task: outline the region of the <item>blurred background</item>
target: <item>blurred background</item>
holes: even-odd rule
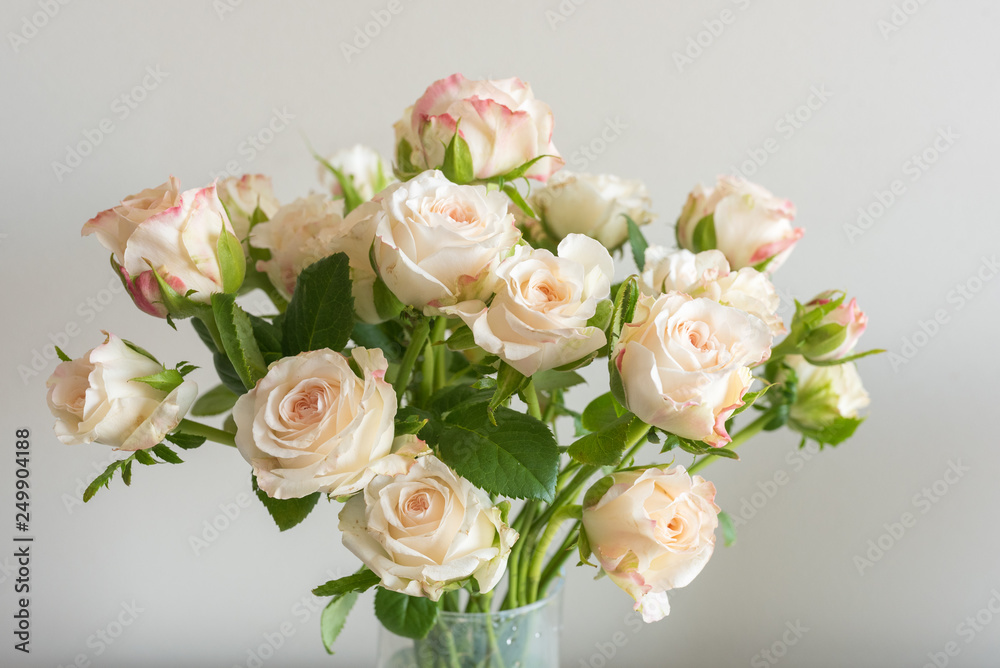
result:
[[[336,532],[336,506],[323,503],[302,525],[280,536],[262,506],[248,497],[249,467],[230,449],[209,445],[187,453],[185,465],[137,469],[130,490],[117,481],[83,508],[81,491],[113,455],[104,445],[64,447],[52,436],[43,383],[54,367],[52,342],[76,357],[100,342],[102,328],[138,342],[163,358],[212,366],[188,322],[176,331],[136,310],[107,265],[107,251],[78,231],[94,213],[173,174],[189,189],[230,171],[269,173],[283,202],[321,188],[307,142],[326,154],[362,141],[392,156],[392,124],[432,81],[458,71],[472,78],[522,77],[555,112],[555,142],[570,169],[640,178],[648,184],[659,218],[644,230],[652,242],[671,243],[672,223],[692,185],[735,171],[796,203],[806,236],[774,278],[787,306],[827,288],[847,289],[871,318],[863,344],[892,352],[859,362],[872,402],[870,417],[851,442],[817,454],[786,433],[756,439],[737,462],[719,461],[706,470],[739,531],[735,546],[721,547],[696,582],[672,596],[672,614],[657,625],[641,625],[624,593],[584,568],[569,573],[562,652],[565,666],[997,666],[1000,645],[1000,537],[995,529],[1000,453],[994,431],[1000,284],[1000,226],[996,206],[1000,56],[997,3],[855,0],[841,2],[529,0],[497,2],[188,0],[162,3],[7,0],[0,11],[0,64],[7,101],[0,111],[5,215],[0,230],[3,363],[0,489],[5,541],[14,535],[14,429],[31,429],[33,564],[31,654],[16,653],[6,631],[0,655],[2,666],[363,666],[372,664],[377,627],[368,596],[359,601],[332,658],[323,651],[314,586],[357,567]],[[13,547],[0,549],[0,611],[11,627],[14,571]],[[193,377],[211,388],[210,370]]]

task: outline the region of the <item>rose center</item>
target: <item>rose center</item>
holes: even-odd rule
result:
[[[457,223],[465,225],[471,224],[476,222],[478,218],[474,209],[465,203],[453,200],[445,199],[437,200],[430,207],[431,211],[445,216]]]

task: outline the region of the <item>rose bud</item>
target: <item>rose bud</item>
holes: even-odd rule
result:
[[[820,361],[841,359],[851,353],[867,326],[867,316],[858,307],[855,298],[844,304],[845,295],[838,291],[825,291],[809,302],[797,312],[793,320],[792,329],[793,334],[800,331],[805,332],[803,340],[798,341],[796,351],[810,359]]]
[[[654,468],[618,472],[598,482],[587,493],[583,504],[582,523],[593,554],[612,581],[635,599],[635,610],[640,611],[645,622],[657,621],[670,612],[666,591],[688,585],[701,571],[713,553],[720,509],[714,502],[716,491],[714,485],[697,475],[691,477],[681,465],[666,470]]]
[[[360,143],[350,148],[341,150],[327,159],[328,163],[340,171],[342,175],[351,179],[355,189],[363,201],[369,200],[391,183],[396,181],[390,164],[375,150]],[[321,164],[318,169],[320,182],[327,187],[334,198],[343,198],[344,194],[339,181],[326,165]]]
[[[696,252],[715,248],[723,252],[734,270],[751,267],[771,273],[782,264],[803,234],[802,228],[792,228],[791,222],[795,214],[795,207],[790,201],[776,198],[768,191],[743,179],[721,176],[715,188],[705,188],[699,185],[690,193],[676,226],[677,241],[681,247]]]
[[[84,225],[82,235],[96,234],[100,242],[114,254],[112,260],[135,304],[145,312],[159,317],[192,315],[190,304],[208,304],[212,293],[235,293],[242,284],[245,271],[243,250],[214,186],[178,192],[178,181],[172,177],[166,184],[127,197],[120,205],[100,213]]]
[[[218,195],[225,208],[237,238],[242,242],[248,237],[255,212],[259,209],[266,219],[273,217],[280,205],[274,194],[270,177],[259,174],[245,174],[239,177],[230,177],[219,181],[216,185]]]
[[[543,182],[564,164],[552,142],[553,116],[548,105],[535,99],[529,85],[516,78],[500,80],[470,81],[459,73],[433,83],[415,104],[406,110],[402,119],[395,124],[397,154],[402,162],[398,167],[417,171],[440,168],[444,165],[446,148],[456,133],[468,144],[475,178],[485,179],[506,174],[530,161],[538,159],[523,175]]]
[[[562,171],[554,175],[544,187],[533,192],[531,196],[531,204],[549,236],[557,241],[572,233],[581,233],[597,240],[610,250],[618,249],[628,238],[627,214],[637,225],[644,225],[652,221],[651,202],[647,188],[642,182],[623,179],[613,175],[595,175]]]
[[[797,392],[789,414],[789,427],[822,444],[836,445],[850,437],[863,420],[859,413],[870,404],[869,396],[864,388],[856,366],[853,362],[825,366],[812,366],[802,356],[790,355],[783,360],[794,371],[797,382]],[[779,382],[785,379],[779,374]]]
[[[55,431],[58,439],[65,444],[99,442],[126,451],[149,449],[160,443],[166,435],[177,427],[197,397],[197,385],[187,379],[168,392],[157,389],[146,383],[135,379],[157,374],[165,370],[161,364],[132,348],[121,339],[106,332],[106,341],[77,359],[60,363],[47,381],[49,409],[56,418]]]
[[[470,578],[475,579],[480,592],[490,592],[503,576],[511,548],[519,535],[505,523],[500,509],[494,506],[487,494],[456,474],[437,458],[428,455],[415,459],[407,473],[395,476],[379,475],[366,486],[363,494],[348,499],[339,515],[344,545],[381,578],[381,586],[401,593],[438,600],[444,591],[457,588]]]

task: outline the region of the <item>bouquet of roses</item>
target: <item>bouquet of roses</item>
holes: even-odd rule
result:
[[[852,360],[867,319],[853,300],[834,290],[799,304],[786,327],[772,276],[802,236],[792,204],[736,177],[693,189],[676,222],[677,250],[648,245],[640,228],[654,220],[644,185],[612,176],[567,173],[552,141],[553,115],[521,80],[471,81],[456,75],[432,84],[395,125],[396,159],[391,168],[375,151],[359,146],[319,162],[331,191],[279,204],[267,176],[247,175],[182,192],[176,179],[128,197],[83,225],[112,253],[111,264],[138,308],[173,325],[188,318],[207,349],[221,383],[199,395],[188,361],[169,366],[141,346],[112,334],[77,360],[65,355],[48,382],[48,400],[63,444],[101,442],[126,453],[89,485],[86,501],[118,475],[129,486],[135,464],[182,463],[177,451],[199,447],[207,440],[235,447],[252,470],[251,485],[282,531],[302,522],[322,497],[338,505],[343,544],[361,560],[360,570],[313,591],[332,598],[322,617],[323,640],[329,650],[359,592],[378,586],[375,613],[388,631],[419,641],[440,632],[442,613],[515,610],[547,598],[570,560],[598,569],[631,597],[647,623],[668,614],[667,592],[690,584],[712,556],[718,525],[731,537],[732,525],[715,502],[715,486],[696,473],[715,458],[739,459],[734,448],[760,432],[786,427],[822,445],[836,445],[853,434],[869,401]],[[567,390],[585,382],[576,370],[595,363],[608,371],[599,396],[580,408],[567,403]],[[447,634],[447,649],[419,664],[456,666],[462,640]],[[265,313],[248,312],[239,296],[260,289],[274,306]],[[615,264],[634,259],[639,271],[615,283]],[[227,415],[220,429],[187,418]],[[491,636],[479,658],[495,655],[503,641]],[[687,468],[673,461],[694,456]]]

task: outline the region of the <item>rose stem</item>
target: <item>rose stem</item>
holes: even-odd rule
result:
[[[542,415],[537,394],[533,380],[529,379],[528,383],[522,391],[528,407],[530,416],[542,421]]]
[[[397,398],[400,402],[408,386],[417,357],[422,351],[429,333],[429,322],[422,317],[411,334],[410,344],[405,353],[393,385]]]
[[[759,417],[737,433],[728,444],[723,447],[726,449],[732,450],[764,429],[774,416],[773,411],[766,411]],[[688,474],[693,474],[701,469],[717,457],[712,455],[706,455],[692,464],[688,469]]]
[[[222,430],[187,419],[182,419],[176,430],[180,433],[197,436],[202,436],[211,441],[232,447],[236,447],[233,433]]]

